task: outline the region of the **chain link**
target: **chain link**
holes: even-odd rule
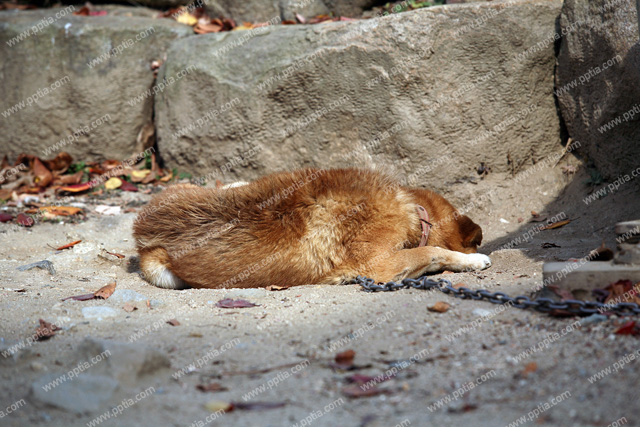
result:
[[[548,313],[554,310],[562,310],[574,314],[585,316],[600,313],[614,313],[620,316],[640,315],[640,306],[635,303],[624,302],[613,305],[606,304],[595,301],[567,300],[560,302],[547,298],[540,298],[533,300],[526,296],[511,297],[501,292],[492,293],[484,289],[474,290],[464,287],[454,288],[451,282],[445,279],[432,280],[427,277],[422,277],[418,279],[405,279],[401,282],[376,283],[374,279],[358,276],[350,282],[354,284],[358,284],[367,292],[386,292],[409,288],[414,289],[431,290],[435,289],[446,294],[451,294],[455,297],[464,299],[485,300],[495,304],[508,304],[514,307],[522,309],[532,308],[541,312]]]

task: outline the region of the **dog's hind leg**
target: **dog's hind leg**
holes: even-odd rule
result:
[[[360,272],[378,281],[384,282],[394,280],[401,280],[405,278],[415,278],[427,273],[449,270],[458,272],[465,271],[481,270],[489,267],[491,262],[488,256],[476,253],[472,254],[466,254],[437,247],[426,246],[410,249],[405,249],[378,254],[371,261],[366,263],[365,271]]]
[[[152,284],[158,287],[170,289],[183,289],[189,286],[169,269],[170,265],[169,255],[165,249],[160,247],[145,249],[140,250],[140,267],[144,275],[144,278]]]

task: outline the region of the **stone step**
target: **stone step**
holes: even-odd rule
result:
[[[630,280],[634,282],[640,282],[640,265],[622,264],[614,264],[609,261],[600,261],[584,262],[579,261],[575,262],[555,262],[543,264],[543,283],[546,285],[555,285],[562,289],[571,291],[584,290],[588,291],[599,288],[604,288],[609,284],[621,280]]]

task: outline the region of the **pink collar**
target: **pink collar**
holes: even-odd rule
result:
[[[427,243],[429,232],[432,225],[429,221],[429,217],[428,213],[424,207],[417,205],[416,209],[417,209],[420,218],[422,233],[420,242],[419,247],[424,247]]]

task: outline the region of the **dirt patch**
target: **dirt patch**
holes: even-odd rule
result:
[[[208,415],[214,424],[260,426],[305,425],[323,426],[344,425],[388,426],[403,425],[506,425],[524,417],[522,422],[555,425],[608,425],[625,416],[631,426],[640,416],[635,390],[640,376],[628,358],[639,347],[638,337],[613,334],[624,321],[615,317],[599,322],[552,318],[539,313],[502,307],[483,302],[460,300],[440,293],[414,290],[369,294],[353,286],[303,286],[279,291],[253,290],[162,290],[149,285],[138,277],[131,228],[136,212],[107,216],[94,212],[96,203],[138,206],[151,195],[126,193],[108,199],[90,202],[78,196],[77,202],[86,203],[87,220],[77,223],[42,223],[28,229],[2,223],[0,266],[0,346],[4,351],[22,343],[24,347],[8,357],[0,356],[0,413],[3,425],[86,425],[91,422],[109,425],[206,425]],[[614,248],[614,222],[638,217],[637,183],[631,182],[603,198],[586,204],[588,174],[579,168],[575,176],[564,175],[561,166],[580,165],[571,156],[556,167],[538,168],[524,178],[495,173],[471,182],[448,183],[449,197],[459,208],[475,201],[468,214],[484,228],[485,242],[480,251],[490,255],[494,265],[484,272],[435,275],[457,283],[515,294],[528,294],[540,284],[542,262],[581,257],[603,241]],[[43,378],[55,379],[67,375],[53,390],[87,390],[95,409],[84,412],[52,406],[40,397]],[[571,222],[562,228],[532,232],[531,211],[552,216],[564,213]],[[65,297],[91,293],[116,280],[117,290],[108,300],[62,301]],[[41,318],[62,328],[51,338],[29,343]],[[210,412],[229,403],[284,403],[267,409],[241,406],[225,414]],[[354,374],[379,378],[363,388],[375,390],[353,398]],[[336,353],[354,349],[353,370],[338,369],[333,363]],[[258,307],[226,309],[215,304],[226,297],[250,300]],[[54,264],[56,275],[42,269],[19,271],[15,267],[46,259]],[[441,300],[452,306],[442,313],[427,310]],[[141,357],[126,358],[123,345],[131,345]],[[109,348],[113,353],[94,363],[89,360]],[[79,239],[83,241],[64,251],[51,250]],[[201,392],[196,386],[214,383],[214,392]],[[610,374],[592,377],[617,362]],[[106,377],[101,388],[92,386],[94,379]],[[106,252],[124,254],[123,260]],[[546,242],[560,247],[543,248]],[[166,323],[175,318],[177,326]]]

